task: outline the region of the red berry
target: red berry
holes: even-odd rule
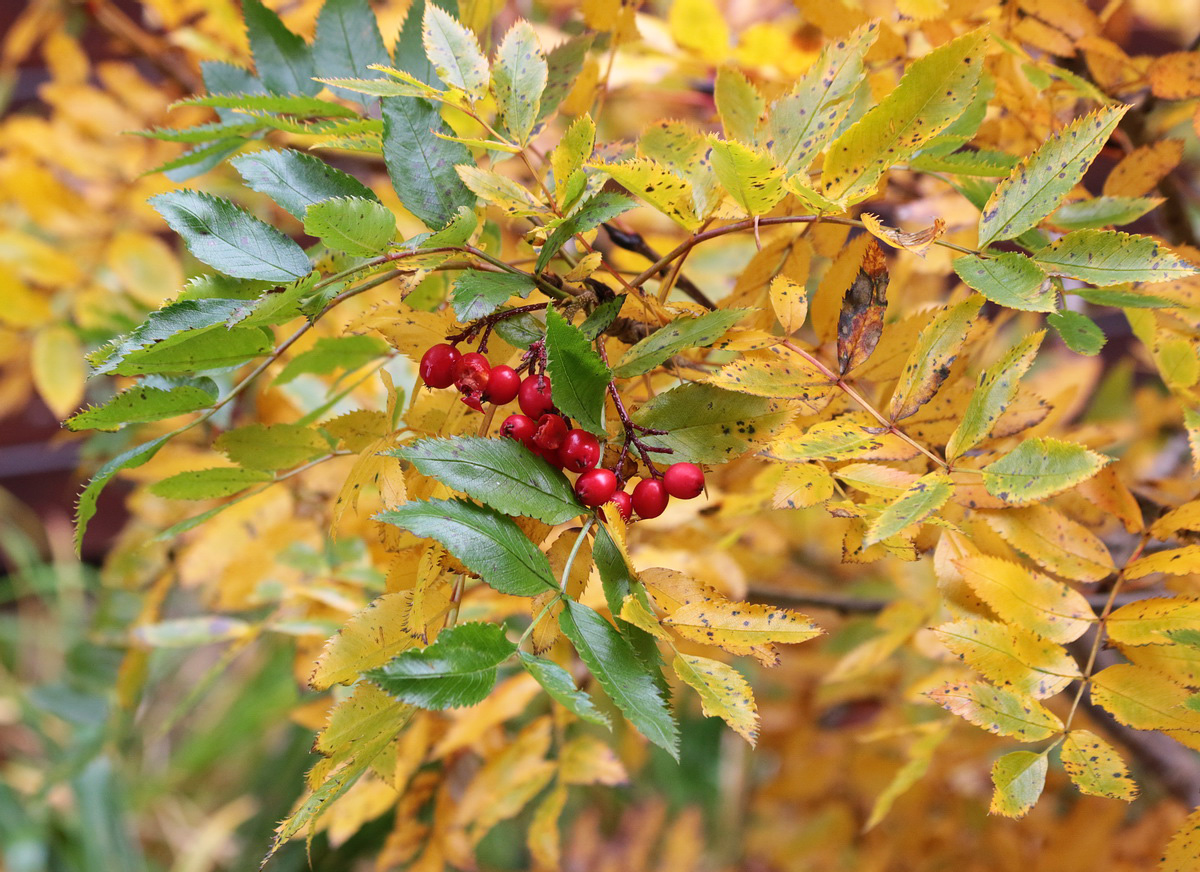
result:
[[[520,377],[512,367],[507,365],[499,365],[491,369],[486,388],[483,393],[483,400],[498,405],[505,405],[516,399],[521,383]]]
[[[654,479],[642,479],[633,490],[631,500],[633,508],[642,519],[649,519],[657,517],[663,513],[669,501],[669,495],[662,482]]]
[[[567,433],[559,450],[559,457],[562,462],[562,466],[569,471],[581,473],[596,466],[601,456],[601,452],[598,440],[593,434],[581,429],[572,429]]]
[[[632,499],[629,493],[622,490],[617,490],[605,505],[612,504],[625,522],[629,521],[632,513]]]
[[[530,375],[524,379],[519,388],[518,401],[522,412],[536,420],[553,409],[550,380],[544,376]],[[539,388],[539,380],[542,384]]]
[[[532,450],[534,446],[533,438],[537,425],[531,418],[522,414],[512,414],[505,419],[500,428],[500,435],[520,442]]]
[[[431,347],[423,355],[420,362],[419,371],[422,381],[428,386],[434,388],[445,388],[450,386],[454,383],[456,367],[461,357],[460,352],[451,345],[442,343]]]
[[[481,395],[477,393],[464,393],[461,398],[461,402],[473,410],[483,412]]]
[[[617,482],[615,474],[611,470],[603,468],[589,470],[580,475],[575,484],[575,492],[581,503],[590,507],[600,506],[609,501],[617,491]]]
[[[562,466],[558,450],[541,447],[535,441],[529,450],[546,460],[551,466],[561,469]]]
[[[460,392],[469,395],[481,395],[489,383],[491,367],[485,356],[477,352],[468,352],[461,357],[455,367],[454,374],[454,383]]]
[[[671,496],[682,499],[692,499],[700,495],[704,489],[705,481],[703,472],[698,465],[688,462],[679,462],[671,465],[664,473],[662,481],[667,493]]]
[[[547,450],[557,450],[562,446],[568,433],[568,428],[566,422],[561,416],[553,414],[544,414],[538,420],[534,440],[538,446]]]

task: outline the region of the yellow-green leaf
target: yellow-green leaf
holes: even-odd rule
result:
[[[679,678],[693,688],[700,697],[702,710],[705,716],[721,718],[753,747],[756,743],[758,734],[758,713],[751,686],[737,670],[725,663],[701,657],[677,653],[672,665]]]
[[[1091,678],[1091,701],[1107,711],[1122,724],[1141,730],[1178,730],[1190,732],[1200,731],[1200,713],[1189,708],[1185,705],[1191,694],[1186,688],[1147,668],[1130,664],[1116,664],[1101,671]]]
[[[1062,723],[1059,718],[1035,700],[1008,690],[977,682],[957,684],[951,683],[929,693],[930,698],[947,710],[994,734],[1014,737],[1027,743],[1047,739],[1061,731]]]
[[[865,546],[890,538],[909,526],[919,523],[942,507],[954,492],[954,483],[946,472],[936,471],[922,477],[915,482],[899,497],[888,505],[870,524],[864,542]]]
[[[1142,645],[1161,645],[1170,643],[1169,632],[1179,630],[1200,630],[1200,599],[1189,597],[1155,597],[1129,603],[1113,611],[1106,620],[1106,627],[1110,638],[1119,644],[1135,646]]]
[[[754,85],[737,68],[723,67],[718,71],[714,85],[714,100],[726,138],[754,145],[756,141],[756,132],[765,108],[765,100]]]
[[[761,216],[775,206],[786,194],[782,184],[782,170],[777,167],[769,154],[751,148],[735,141],[724,141],[714,137],[710,140],[712,149],[711,156],[713,169],[719,181],[742,209],[752,216]]]
[[[953,460],[988,437],[999,419],[1014,398],[1021,378],[1032,364],[1046,331],[1040,330],[1028,335],[1014,346],[1001,360],[984,370],[980,375],[961,420],[946,444],[946,458]]]
[[[411,591],[384,595],[353,616],[339,632],[328,641],[324,650],[318,658],[309,684],[316,689],[325,689],[335,684],[349,684],[356,680],[362,671],[384,665],[401,652],[412,647],[417,641],[407,630],[407,618],[411,605]]]
[[[1004,559],[985,555],[975,555],[955,562],[967,584],[1003,620],[1056,642],[1070,642],[1082,635],[1094,618],[1094,613],[1083,595],[1063,583]]]
[[[1183,547],[1159,552],[1139,558],[1126,566],[1125,575],[1126,580],[1135,580],[1157,572],[1173,575],[1189,575],[1200,571],[1200,545],[1188,545]]]
[[[789,351],[762,349],[744,353],[742,357],[726,365],[708,378],[708,382],[728,390],[759,396],[799,401],[809,414],[816,414],[827,406],[835,389],[829,378],[801,356]]]
[[[981,619],[965,619],[945,624],[937,628],[936,634],[945,647],[992,683],[1038,699],[1054,696],[1080,675],[1077,663],[1063,647],[1018,627]]]
[[[1012,818],[1022,818],[1036,803],[1044,788],[1048,765],[1046,752],[1013,751],[997,759],[992,768],[992,778],[995,788],[989,809],[990,813]]]
[[[983,481],[988,493],[1010,504],[1021,505],[1038,501],[1073,487],[1094,476],[1111,459],[1078,444],[1064,442],[1051,438],[1032,438],[1021,443],[1014,451],[982,469]]]
[[[1200,809],[1195,809],[1185,820],[1178,831],[1173,834],[1165,849],[1157,872],[1195,872],[1200,862]]]
[[[1103,579],[1116,570],[1112,558],[1103,542],[1087,528],[1045,504],[997,511],[980,512],[990,527],[1015,548],[1048,570],[1062,577],[1078,581],[1093,582]]]
[[[631,193],[666,215],[687,230],[692,231],[698,228],[701,222],[694,212],[692,184],[686,179],[676,175],[655,160],[648,158],[634,158],[621,163],[590,165],[605,173]]]
[[[816,464],[794,464],[786,467],[776,487],[773,499],[773,506],[778,509],[811,507],[827,500],[834,494],[834,480],[825,468]]]
[[[478,100],[486,94],[489,81],[489,68],[475,35],[452,16],[434,3],[428,3],[425,8],[422,31],[424,47],[438,74],[446,84],[465,92],[470,101]]]
[[[34,385],[43,400],[57,418],[64,418],[76,409],[83,399],[86,371],[82,347],[74,331],[67,326],[55,325],[40,329],[34,336],[30,357],[30,363]]]
[[[1072,730],[1067,735],[1061,747],[1061,758],[1064,769],[1081,793],[1126,801],[1134,800],[1139,792],[1120,754],[1109,743],[1087,730]]]
[[[931,399],[948,376],[960,349],[983,302],[983,297],[973,296],[940,313],[931,323],[922,330],[902,372],[890,402],[889,417],[894,421],[910,416]]]

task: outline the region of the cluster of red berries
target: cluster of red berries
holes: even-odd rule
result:
[[[421,359],[419,371],[423,382],[433,388],[456,387],[462,395],[462,402],[480,412],[485,401],[500,406],[517,400],[522,413],[509,415],[500,426],[500,436],[513,439],[559,468],[580,474],[573,488],[582,505],[593,507],[612,504],[626,522],[635,511],[643,520],[657,517],[665,511],[670,498],[691,499],[701,495],[705,485],[703,470],[697,465],[687,462],[673,463],[659,477],[644,478],[628,493],[622,487],[623,481],[613,469],[596,468],[603,454],[597,436],[583,429],[571,428],[568,421],[554,406],[550,381],[544,372],[523,377],[508,365],[491,366],[483,354],[476,352],[461,353],[451,344],[439,344],[428,349]]]

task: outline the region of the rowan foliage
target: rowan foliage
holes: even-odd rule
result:
[[[133,709],[154,648],[289,645],[299,722],[316,732],[303,793],[261,854],[361,840],[375,868],[934,869],[1063,868],[1196,869],[1195,784],[1163,774],[1200,751],[1200,492],[1200,256],[1182,165],[1198,133],[1196,52],[1145,52],[1129,23],[1166,14],[1133,2],[941,0],[799,0],[788,9],[700,0],[639,4],[325,1],[286,6],[243,0],[243,21],[222,4],[144,4],[148,16],[203,61],[197,87],[166,102],[128,66],[95,71],[42,6],[26,14],[6,49],[14,59],[40,37],[55,76],[42,95],[56,115],[8,119],[3,182],[15,195],[2,243],[12,304],[0,310],[18,368],[73,431],[114,431],[76,506],[77,543],[113,479],[138,483],[119,552],[123,586],[147,591],[129,628],[119,705]],[[167,584],[192,592],[175,612],[165,602]],[[99,105],[82,132],[69,108]]]

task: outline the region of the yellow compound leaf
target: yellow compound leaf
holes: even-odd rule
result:
[[[977,682],[956,684],[952,683],[930,692],[928,696],[945,709],[994,734],[1013,737],[1026,742],[1040,741],[1049,738],[1062,730],[1062,723],[1058,717],[1032,698]]]
[[[1132,646],[1149,645],[1161,645],[1170,643],[1169,632],[1179,630],[1200,630],[1200,599],[1188,597],[1154,597],[1130,603],[1113,611],[1106,620],[1106,627],[1110,638],[1119,644]]]
[[[580,735],[567,742],[559,752],[559,773],[563,784],[576,785],[603,784],[612,786],[627,783],[629,778],[625,768],[608,744],[598,737],[590,735]]]
[[[33,382],[40,396],[57,418],[65,418],[79,406],[83,398],[86,375],[82,348],[74,331],[68,327],[55,325],[41,329],[34,336],[30,354]]]
[[[1188,732],[1200,731],[1200,713],[1185,706],[1191,692],[1169,679],[1146,668],[1129,664],[1117,664],[1100,671],[1091,680],[1091,701],[1107,711],[1122,724],[1141,730],[1168,730]]]
[[[527,845],[538,868],[557,869],[561,867],[561,840],[559,821],[568,796],[566,785],[556,784],[533,812],[527,837]]]
[[[1048,570],[1060,576],[1077,581],[1094,582],[1103,579],[1116,569],[1105,544],[1088,529],[1048,506],[1035,505],[1022,508],[979,512],[988,525],[1011,545]]]
[[[1178,165],[1182,158],[1184,142],[1177,139],[1165,139],[1138,148],[1123,157],[1108,175],[1103,186],[1103,195],[1108,196],[1119,196],[1138,197],[1146,195],[1155,189],[1159,181]]]
[[[349,684],[356,680],[362,671],[383,665],[402,651],[414,646],[415,640],[407,631],[408,613],[411,607],[411,591],[381,596],[364,609],[353,616],[339,632],[328,641],[316,664],[309,684],[315,689],[322,690],[336,684]]]
[[[773,498],[773,506],[778,509],[810,507],[824,502],[834,495],[834,482],[832,477],[824,467],[814,464],[793,464],[786,467],[777,485]]]
[[[710,717],[720,717],[752,746],[756,744],[758,733],[758,713],[751,686],[737,670],[727,664],[701,657],[677,653],[672,665],[679,678],[693,688],[700,697],[703,715]]]
[[[1187,99],[1200,96],[1200,53],[1192,52],[1176,52],[1156,57],[1149,67],[1149,76],[1151,91],[1156,97],[1173,100]]]
[[[795,644],[807,641],[824,633],[806,616],[797,612],[760,604],[714,599],[709,601],[695,601],[672,612],[663,621],[664,626],[669,626],[686,639],[722,647],[726,645],[745,646],[773,643]]]
[[[965,619],[938,626],[936,633],[941,642],[961,660],[992,683],[1038,699],[1053,697],[1080,675],[1077,663],[1063,647],[1019,628],[988,620]]]
[[[1061,747],[1061,758],[1064,769],[1081,793],[1132,802],[1139,792],[1120,754],[1108,743],[1091,732],[1084,730],[1074,730],[1068,733]]]
[[[456,826],[466,829],[471,846],[477,845],[494,825],[519,813],[552,779],[557,767],[544,757],[550,746],[550,718],[542,717],[527,726],[517,737],[489,759],[466,787],[453,814]]]
[[[808,313],[808,300],[806,288],[798,282],[784,275],[778,275],[771,282],[769,288],[770,303],[785,333],[790,334],[800,329],[803,325]]]
[[[789,351],[763,350],[747,352],[739,359],[723,367],[707,379],[709,383],[728,390],[759,396],[798,401],[807,414],[817,414],[827,406],[835,390],[829,379],[802,357]]]
[[[1044,788],[1048,765],[1047,752],[1037,753],[1026,751],[1015,751],[1002,756],[993,764],[992,777],[995,788],[989,809],[990,813],[1012,818],[1022,818],[1036,803]]]
[[[1178,831],[1173,834],[1166,847],[1158,867],[1158,872],[1194,872],[1200,865],[1200,809],[1196,809],[1185,820]]]
[[[1063,583],[1004,559],[979,554],[956,562],[963,578],[975,593],[1005,621],[1033,632],[1049,640],[1062,643],[1070,642],[1082,635],[1094,618],[1094,613],[1083,595]]]
[[[896,248],[904,249],[923,257],[931,245],[944,234],[946,227],[945,219],[936,218],[933,225],[918,231],[907,232],[885,225],[878,216],[868,213],[862,213],[861,219],[865,228],[877,238]]]
[[[971,326],[985,299],[979,295],[973,295],[960,303],[943,311],[920,334],[892,395],[889,410],[890,418],[894,421],[910,416],[932,398],[947,377]]]
[[[718,63],[727,58],[730,52],[730,30],[714,0],[673,0],[667,17],[671,36],[679,46],[695,52],[708,61]]]
[[[1168,550],[1142,557],[1128,564],[1125,570],[1125,579],[1135,580],[1157,572],[1173,575],[1185,575],[1200,572],[1200,545],[1189,545],[1181,548]]]
[[[1180,530],[1200,531],[1200,500],[1194,500],[1168,512],[1155,521],[1150,530],[1152,537],[1161,540],[1165,540]]]

